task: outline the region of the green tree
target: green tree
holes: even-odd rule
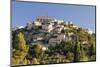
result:
[[[31,46],[30,47],[30,48],[28,52],[31,57],[35,57],[39,59],[40,58],[44,55],[45,51],[45,50],[42,49],[45,48],[43,45],[39,44],[35,44]],[[42,59],[43,59],[43,58],[42,57]]]
[[[74,54],[72,52],[68,52],[66,57],[68,61],[69,60],[71,62],[73,62],[74,58]]]
[[[15,39],[15,45],[16,47],[14,48],[22,51],[26,51],[27,49],[26,42],[24,38],[24,35],[20,32],[19,32]]]
[[[20,63],[20,59],[19,59],[16,57],[17,58],[13,57],[11,59],[12,67],[14,65],[18,65]]]
[[[34,57],[39,58],[41,51],[41,45],[39,44],[35,44],[37,45],[33,45],[33,49]]]
[[[74,58],[74,62],[76,62],[80,61],[80,52],[81,54],[80,49],[80,42],[77,41],[75,47]]]
[[[96,44],[92,44],[89,50],[90,61],[91,60],[96,60],[96,49],[94,48],[96,48],[95,45]]]
[[[88,61],[88,57],[87,57],[85,52],[82,46],[81,48],[81,52],[80,57],[80,61]]]
[[[12,54],[12,60],[11,58],[12,62],[13,65],[24,64],[24,65],[27,64],[27,59],[25,59],[27,53],[23,51],[18,50],[14,50]]]
[[[32,63],[33,64],[39,64],[39,60],[38,62],[37,58],[33,58]]]
[[[23,59],[26,57],[28,50],[28,46],[26,45],[26,41],[24,40],[24,36],[20,31],[17,36],[15,38],[15,42],[14,46],[15,44],[15,49],[12,49],[12,63],[13,65],[20,64],[27,64],[27,59]]]
[[[90,48],[91,48],[91,52],[93,56],[94,55],[96,54],[95,44],[92,44]]]

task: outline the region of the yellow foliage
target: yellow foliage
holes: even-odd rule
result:
[[[16,49],[23,51],[27,51],[26,40],[25,42],[24,35],[20,32],[19,32],[15,40],[16,42]]]
[[[38,60],[35,58],[33,58],[32,64],[39,64]]]

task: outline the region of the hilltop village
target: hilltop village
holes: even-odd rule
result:
[[[55,46],[53,45],[59,44],[63,41],[75,41],[77,38],[76,33],[77,32],[73,31],[74,30],[79,31],[77,30],[82,30],[87,33],[90,34],[94,33],[93,32],[87,29],[83,29],[80,27],[73,24],[72,22],[68,21],[66,22],[62,20],[53,19],[53,18],[46,16],[39,16],[41,17],[37,17],[35,21],[28,23],[27,23],[26,27],[21,26],[16,28],[16,31],[25,30],[27,31],[24,31],[24,35],[26,40],[28,44],[32,44],[33,45],[38,42],[41,42],[45,44],[45,46],[49,46],[50,45]],[[82,43],[87,43],[87,41],[83,40]],[[68,32],[63,32],[66,31]],[[72,30],[70,29],[74,29]]]
[[[25,58],[21,60],[25,60],[26,58],[27,62],[25,64],[24,63],[22,63],[22,61],[20,61],[21,63],[17,63],[14,61],[15,58],[13,58],[13,64],[24,64],[25,65],[25,64],[50,64],[50,63],[66,63],[66,62],[79,62],[79,61],[90,61],[90,60],[95,60],[95,33],[89,30],[89,29],[86,29],[76,25],[77,25],[73,24],[73,22],[70,21],[59,20],[51,17],[48,17],[48,16],[39,16],[35,18],[35,20],[26,24],[26,26],[24,27],[23,26],[20,26],[20,27],[16,27],[17,28],[12,30],[12,40],[14,40],[12,41],[12,46],[14,50],[12,50],[16,52],[18,50],[22,49],[23,47],[22,46],[20,46],[20,44],[22,44],[22,42],[21,43],[18,43],[20,40],[17,40],[17,42],[16,42],[16,38],[21,38],[20,36],[18,37],[18,35],[21,32],[23,36],[22,38],[23,38],[22,40],[25,40],[24,44],[26,44],[27,47],[28,47],[26,52],[27,52],[27,54],[25,54],[25,56],[23,56]],[[41,49],[40,48],[38,48],[38,46],[40,46],[41,47]],[[19,44],[19,46],[16,43],[18,43]],[[24,48],[25,48],[25,45],[24,45]],[[41,52],[44,51],[44,53]],[[38,56],[38,54],[41,56]],[[36,50],[33,49],[35,48]],[[35,44],[35,47],[34,47]],[[15,54],[15,53],[12,53]]]

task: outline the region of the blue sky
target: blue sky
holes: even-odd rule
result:
[[[87,6],[77,5],[59,4],[42,3],[30,2],[17,2],[13,1],[12,4],[12,27],[19,26],[23,25],[24,26],[29,22],[34,21],[37,16],[47,16],[54,17],[54,18],[63,20],[67,21],[71,21],[75,24],[84,28],[88,28],[94,31],[95,31],[95,7],[93,6]]]

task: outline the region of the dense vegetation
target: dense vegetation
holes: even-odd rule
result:
[[[87,61],[95,61],[96,59],[96,51],[95,47],[96,49],[95,38],[95,33],[91,34],[91,35],[86,32],[85,31],[80,29],[76,30],[76,29],[71,28],[68,30],[62,30],[62,33],[66,33],[66,36],[68,32],[74,32],[74,33],[77,37],[78,38],[74,41],[70,41],[64,42],[63,41],[59,44],[57,44],[54,46],[49,46],[47,50],[42,50],[43,46],[44,47],[46,46],[42,43],[38,43],[34,45],[27,44],[27,42],[26,41],[23,33],[25,30],[23,29],[19,31],[12,31],[12,57],[11,59],[12,65],[20,65],[35,64],[45,64],[60,63],[74,62]],[[83,44],[82,42],[84,41],[84,40],[88,42],[88,43]]]

